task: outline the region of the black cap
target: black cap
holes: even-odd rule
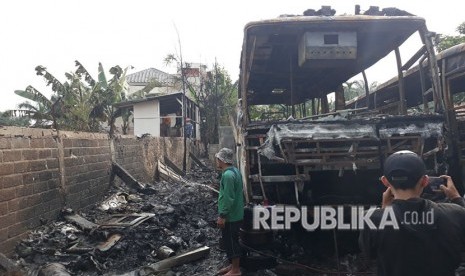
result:
[[[420,178],[426,174],[426,168],[424,163],[422,159],[415,153],[407,150],[402,150],[394,153],[387,158],[384,164],[384,175],[395,188],[401,188],[405,189],[414,187]]]

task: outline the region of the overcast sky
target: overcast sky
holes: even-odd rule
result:
[[[336,10],[336,14],[348,13],[353,15],[355,3],[361,5],[362,12],[372,5],[383,7],[396,7],[425,18],[429,30],[445,34],[457,35],[455,28],[465,20],[464,14],[459,1],[448,0],[436,1],[402,0],[366,1],[330,0],[326,1],[296,0],[234,0],[228,1],[208,0],[186,1],[176,0],[159,1],[151,0],[16,0],[2,2],[0,8],[0,64],[1,92],[0,111],[13,108],[24,99],[15,95],[13,90],[22,89],[31,84],[47,95],[50,95],[50,88],[44,86],[44,80],[35,74],[34,68],[38,65],[43,65],[60,80],[65,81],[64,73],[74,71],[74,61],[79,60],[96,78],[98,63],[101,62],[106,70],[118,64],[122,67],[133,66],[132,73],[151,67],[173,74],[176,68],[164,66],[163,60],[168,54],[180,53],[176,29],[178,30],[184,60],[188,62],[204,63],[211,69],[215,59],[229,72],[233,80],[238,79],[240,54],[245,24],[251,21],[274,18],[282,14],[300,14],[307,9],[318,9],[323,5],[330,5]]]

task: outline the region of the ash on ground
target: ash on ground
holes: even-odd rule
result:
[[[58,220],[45,224],[34,231],[25,239],[18,244],[14,260],[28,275],[112,275],[216,275],[218,269],[227,264],[225,253],[221,251],[219,246],[220,230],[216,228],[217,210],[217,194],[206,186],[218,188],[217,171],[198,167],[187,178],[187,184],[179,181],[158,181],[148,186],[147,192],[137,192],[124,184],[110,188],[104,200],[87,209],[76,212],[65,208]],[[277,234],[272,248],[259,251],[244,249],[248,257],[243,263],[243,275],[256,276],[289,275],[334,275],[337,270],[350,272],[342,275],[355,275],[359,261],[357,255],[348,254],[336,260],[333,256],[313,258],[315,252],[309,252],[306,246],[295,233]],[[169,271],[155,274],[145,274],[140,271],[163,259],[159,250],[163,246],[167,246],[174,251],[175,256],[207,245],[210,249],[207,256],[195,261],[172,267]],[[296,263],[305,263],[313,266],[313,270],[306,266]],[[82,218],[84,222],[71,219],[69,217]],[[195,182],[202,185],[189,185],[189,181]]]

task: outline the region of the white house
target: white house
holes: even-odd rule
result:
[[[127,80],[129,87],[128,97],[147,86],[151,82],[156,81],[163,86],[154,88],[142,98],[126,101],[117,104],[114,106],[128,108],[133,110],[133,116],[129,133],[138,136],[149,134],[155,137],[169,136],[172,137],[180,137],[184,135],[184,131],[182,125],[183,115],[193,126],[192,138],[196,140],[200,140],[200,115],[199,108],[192,99],[192,96],[187,88],[183,93],[182,83],[180,80],[180,72],[176,75],[169,74],[154,68],[150,68],[128,75]],[[196,90],[200,90],[206,71],[206,67],[199,64],[186,63],[183,72],[187,80]],[[185,115],[182,111],[183,99],[183,95],[185,95]]]
[[[183,92],[177,92],[168,94],[150,94],[143,98],[119,103],[114,106],[125,108],[133,108],[134,130],[133,128],[134,135],[139,137],[146,134],[156,137],[166,136],[171,137],[181,137],[185,134],[182,128],[182,102]],[[185,118],[190,121],[193,126],[193,132],[191,138],[195,140],[200,140],[200,114],[198,106],[186,96],[185,101],[186,107]],[[168,121],[170,121],[165,133],[162,123]],[[179,124],[176,123],[178,119]]]

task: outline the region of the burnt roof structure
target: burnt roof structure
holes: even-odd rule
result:
[[[248,72],[242,76],[241,85],[244,86],[242,97],[247,97],[248,105],[271,104],[298,104],[310,99],[320,97],[334,91],[336,87],[375,63],[397,48],[413,34],[420,29],[425,28],[425,21],[422,17],[410,16],[398,16],[343,15],[339,16],[290,16],[248,23],[244,31],[243,51],[241,57],[241,70]],[[319,52],[320,57],[307,57],[315,53],[307,52],[302,55],[302,40],[306,39],[305,34],[314,32],[330,34],[335,33],[356,33],[356,51],[352,52],[350,48],[336,50],[330,53]],[[325,58],[324,54],[342,55],[342,51],[351,57],[335,58]],[[272,93],[277,90],[281,93]],[[303,63],[302,58],[307,58]]]

